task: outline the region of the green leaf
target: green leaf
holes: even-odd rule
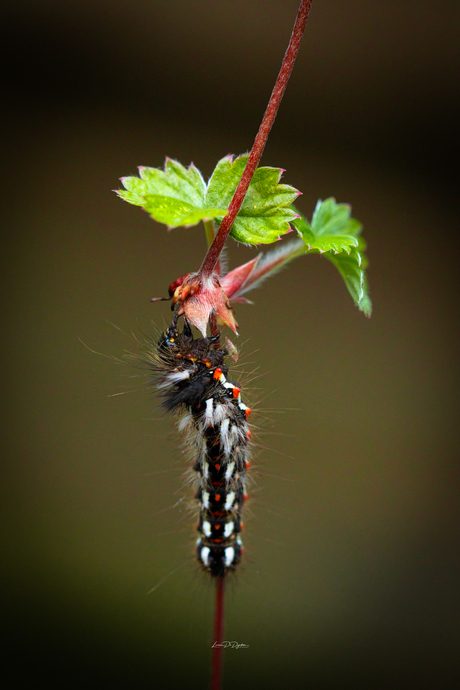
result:
[[[365,246],[364,240],[360,239],[358,248],[352,248],[349,254],[343,252],[338,254],[326,253],[324,255],[330,262],[334,264],[341,274],[350,293],[356,305],[366,316],[370,316],[372,312],[372,304],[369,295],[369,289],[367,280],[365,274],[365,269],[367,265],[367,261],[363,253]]]
[[[226,156],[218,163],[207,186],[198,170],[192,165],[186,168],[176,161],[167,158],[164,170],[144,167],[139,168],[139,177],[127,177],[121,179],[125,189],[117,192],[120,197],[131,204],[142,206],[154,219],[171,227],[194,225],[204,219],[215,219],[219,225],[225,215],[248,159],[248,155],[236,157]],[[230,233],[235,240],[249,244],[271,243],[291,230],[289,223],[298,216],[290,206],[299,193],[293,187],[279,183],[282,171],[278,168],[264,167],[256,170],[244,201]]]
[[[167,224],[171,228],[182,226],[191,226],[195,225],[204,219],[215,218],[217,215],[222,217],[223,209],[212,209],[206,208],[202,209],[175,198],[156,194],[147,194],[144,198],[144,208],[156,221]]]
[[[362,226],[357,220],[350,217],[351,209],[348,204],[337,204],[333,198],[329,198],[324,201],[318,201],[311,223],[301,216],[294,220],[293,224],[304,241],[306,246],[306,253],[320,253],[336,266],[342,276],[349,291],[355,303],[367,316],[371,316],[372,306],[368,291],[368,285],[365,275],[367,260],[364,254],[365,242],[360,236]]]
[[[166,159],[164,170],[147,167],[139,167],[139,177],[126,177],[121,180],[126,191],[122,190],[117,191],[119,196],[130,203],[144,207],[154,219],[167,225],[172,228],[184,225],[195,225],[205,218],[223,217],[226,213],[225,209],[206,208],[205,199],[206,185],[198,169],[192,163],[187,169],[175,160]]]
[[[235,220],[230,234],[235,240],[248,244],[267,244],[272,243],[291,230],[289,223],[295,219],[297,214],[289,207],[299,194],[297,190],[289,185],[279,184],[282,172],[279,168],[267,167],[261,167],[256,170],[240,210]],[[242,175],[248,159],[248,154],[233,159],[230,155],[224,158],[218,163],[208,184],[206,199],[207,205],[227,208],[231,200]]]
[[[303,238],[309,249],[316,249],[322,253],[331,251],[338,253],[344,251],[349,252],[351,248],[358,246],[358,236],[361,232],[362,226],[357,220],[350,218],[351,207],[346,204],[337,204],[332,196],[324,201],[318,201],[312,220],[311,225],[303,218],[294,223],[295,227]]]

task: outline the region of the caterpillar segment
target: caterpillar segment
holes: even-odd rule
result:
[[[242,527],[242,510],[246,497],[245,477],[249,466],[250,445],[250,432],[247,419],[251,410],[242,402],[240,385],[227,379],[228,369],[224,361],[227,351],[219,347],[219,335],[194,339],[188,322],[184,320],[183,331],[179,332],[176,318],[160,337],[157,348],[160,365],[157,369],[156,385],[166,410],[179,413],[178,428],[185,435],[193,449],[194,461],[193,469],[198,475],[198,489],[195,497],[199,504],[198,537],[196,544],[196,554],[201,566],[213,576],[220,577],[235,569],[241,560],[243,546],[240,534]]]

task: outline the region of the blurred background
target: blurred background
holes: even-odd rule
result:
[[[169,304],[150,304],[175,278],[199,266],[206,247],[202,229],[167,231],[111,193],[121,176],[135,174],[139,165],[162,166],[166,155],[197,166],[208,179],[218,158],[250,149],[283,57],[299,0],[133,0],[128,4],[104,0],[21,1],[2,7],[3,127],[2,277],[4,446],[2,501],[4,630],[16,679],[8,687],[169,687],[207,688],[212,637],[213,587],[193,562],[194,518],[184,507],[184,464],[170,418],[163,418],[141,372],[117,362],[168,323]],[[260,427],[260,444],[245,524],[246,559],[228,588],[226,637],[250,647],[225,652],[225,688],[459,687],[460,537],[458,410],[458,151],[455,147],[459,118],[459,2],[348,0],[315,0],[302,48],[261,164],[285,167],[284,181],[303,191],[299,206],[310,217],[317,199],[330,196],[353,205],[353,215],[364,223],[374,315],[367,320],[354,306],[336,269],[319,256],[304,257],[252,295],[256,306],[237,306],[243,366],[261,376],[246,387],[245,400],[256,408],[251,421]],[[256,251],[232,244],[230,265],[249,260]]]

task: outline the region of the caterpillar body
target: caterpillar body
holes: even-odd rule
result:
[[[246,420],[251,410],[241,401],[240,385],[227,379],[228,369],[224,362],[227,350],[219,348],[219,335],[194,339],[189,323],[184,319],[183,331],[179,333],[176,316],[171,325],[161,336],[157,345],[157,364],[155,368],[155,382],[165,409],[179,414],[178,427],[187,437],[193,452],[193,470],[198,474],[198,489],[195,497],[199,504],[198,538],[196,542],[196,555],[201,566],[213,576],[222,577],[236,568],[241,559],[243,547],[240,535],[242,527],[241,513],[246,498],[245,477],[249,464],[251,431]]]

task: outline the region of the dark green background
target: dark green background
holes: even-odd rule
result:
[[[4,629],[15,679],[8,687],[206,688],[211,644],[212,588],[193,561],[194,519],[180,502],[184,464],[170,422],[155,411],[156,400],[136,371],[113,361],[169,319],[168,305],[148,303],[178,276],[199,266],[206,246],[202,229],[167,231],[109,192],[140,165],[162,166],[165,155],[196,164],[207,178],[220,156],[249,150],[283,56],[297,8],[297,0],[44,1],[9,4],[2,9],[3,153],[2,290],[4,447],[2,504]],[[458,126],[459,2],[348,0],[315,0],[304,44],[262,163],[287,168],[284,180],[303,191],[300,209],[310,215],[318,197],[350,202],[365,228],[374,314],[368,321],[355,307],[334,267],[320,257],[304,257],[253,295],[257,305],[237,307],[245,368],[263,375],[244,390],[262,434],[246,521],[247,558],[229,588],[226,638],[250,645],[248,649],[225,653],[226,688],[457,688],[459,683],[460,535],[458,426],[458,160],[455,144]],[[254,250],[232,246],[231,266],[253,257]],[[147,591],[180,566],[158,590],[146,597]]]

